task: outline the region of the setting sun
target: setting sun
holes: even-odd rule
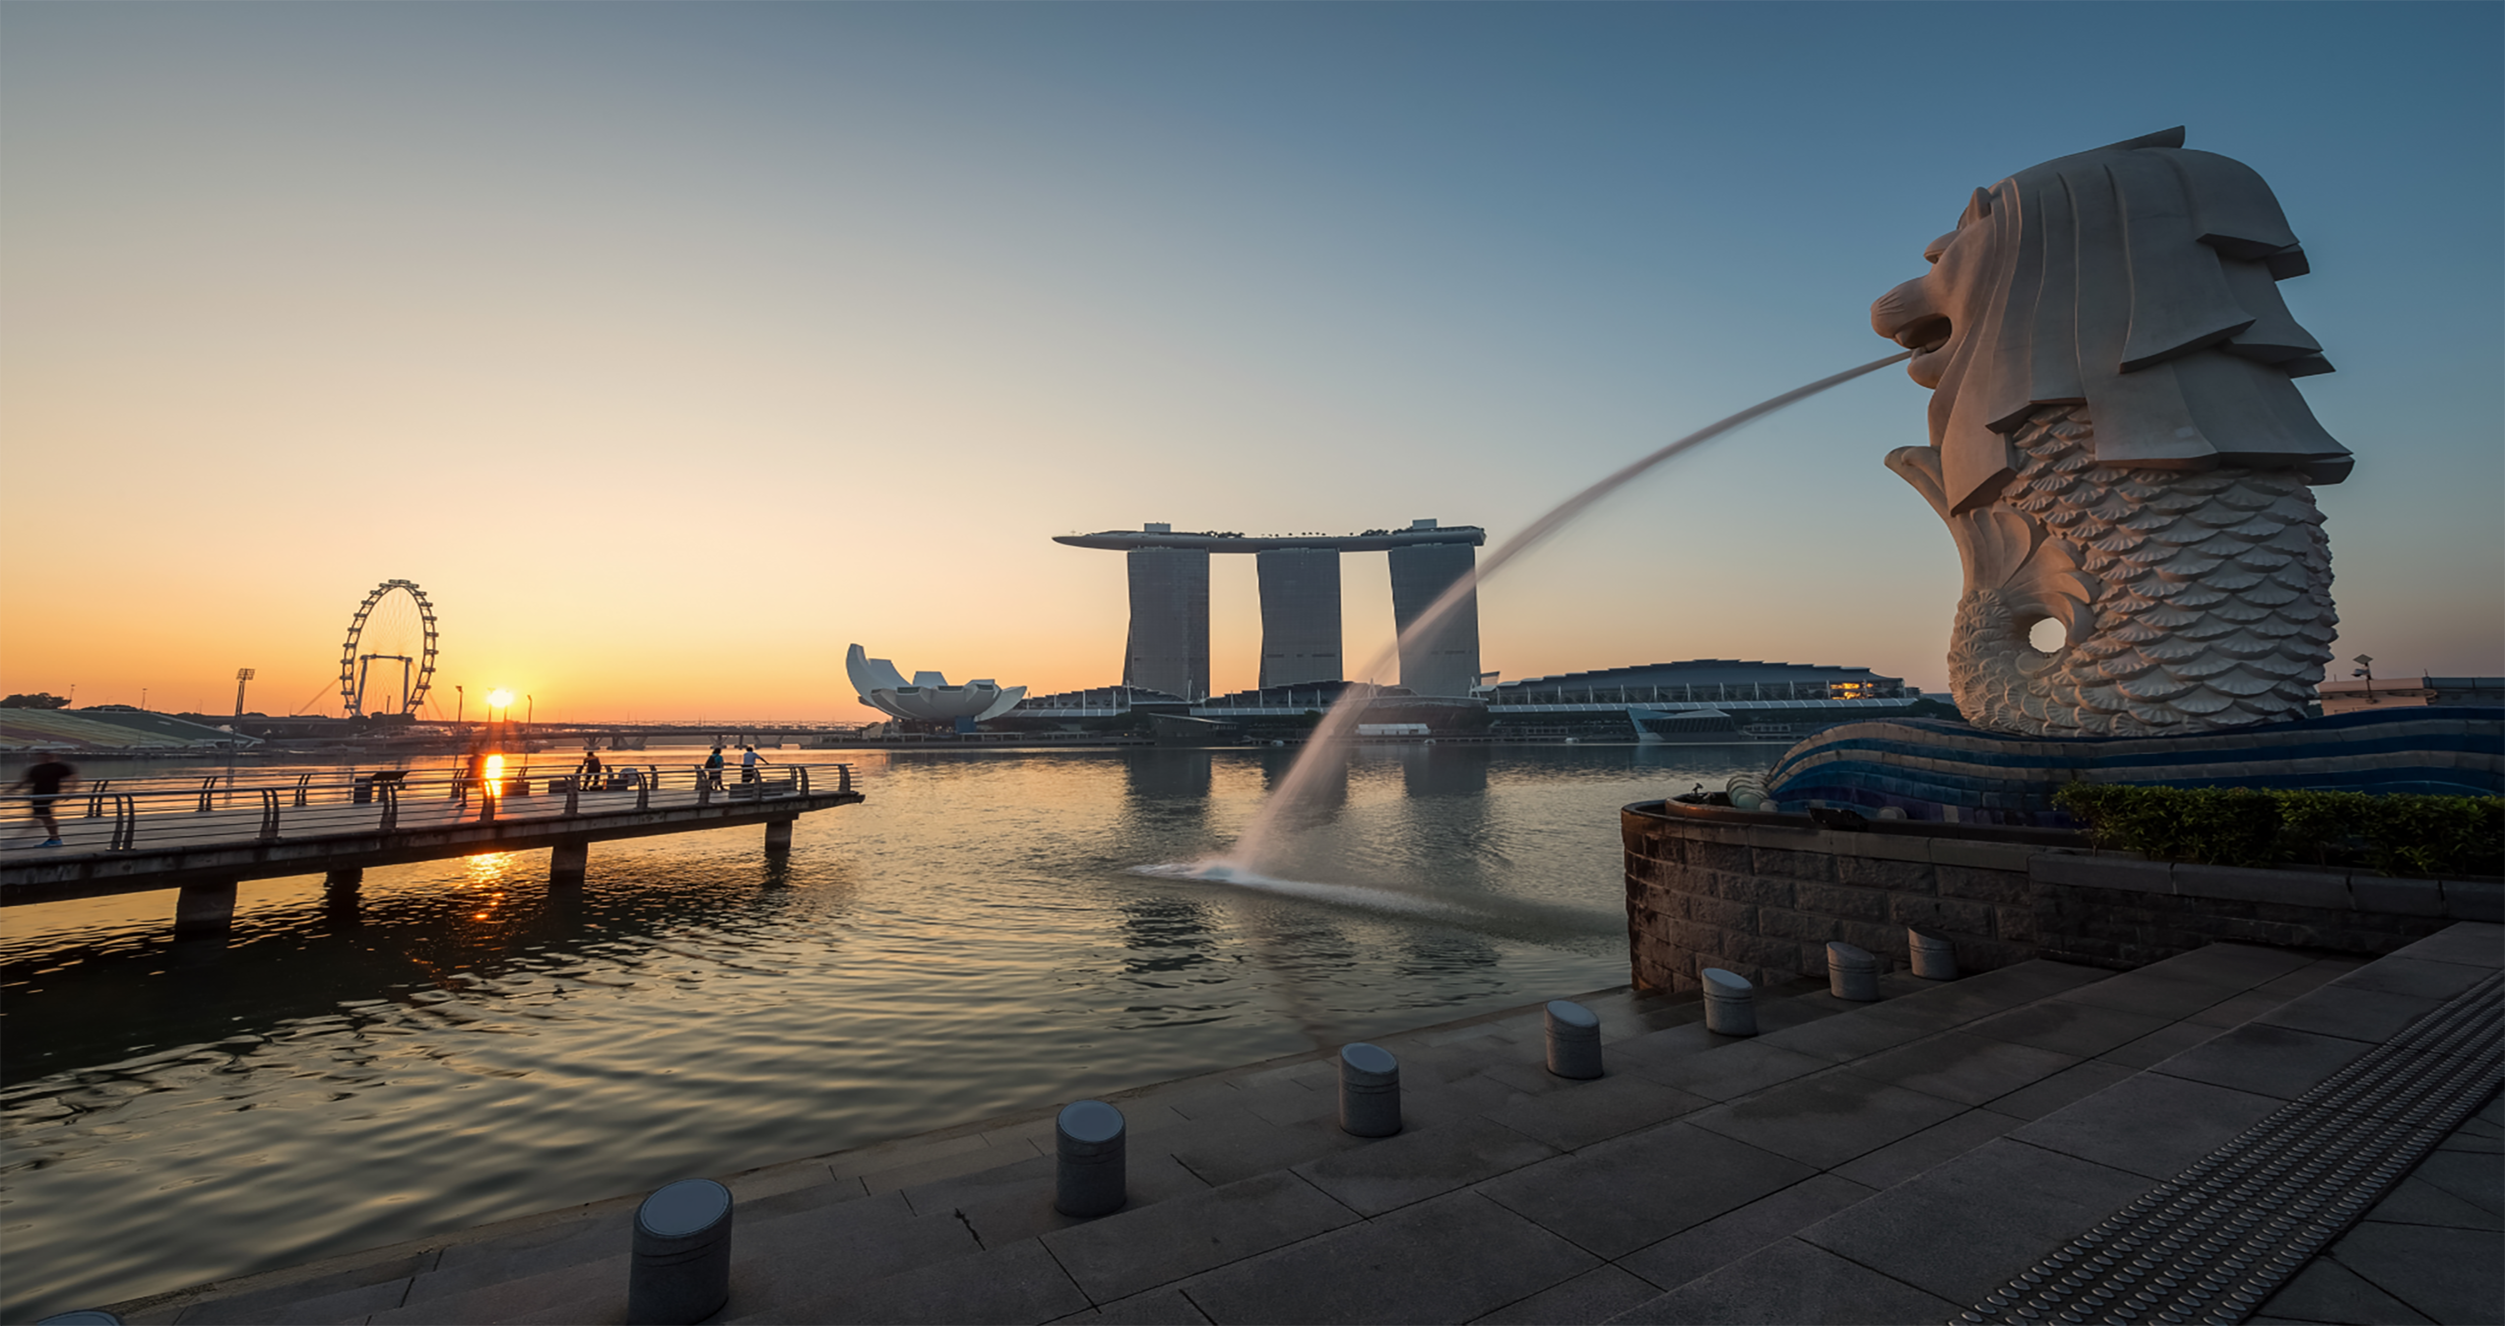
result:
[[[509,707],[514,694],[507,689],[499,688],[490,692],[486,698],[488,703],[492,708],[500,709]]]

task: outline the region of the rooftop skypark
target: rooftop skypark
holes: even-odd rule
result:
[[[1258,557],[1263,628],[1260,685],[1264,688],[1344,680],[1338,558],[1342,552],[1388,551],[1397,631],[1402,633],[1400,684],[1421,695],[1468,696],[1479,672],[1479,636],[1475,594],[1446,624],[1416,640],[1405,639],[1409,627],[1444,591],[1471,574],[1486,531],[1476,526],[1442,526],[1432,518],[1413,521],[1404,531],[1372,530],[1352,535],[1289,534],[1249,536],[1234,532],[1176,532],[1166,523],[1150,522],[1141,529],[1055,537],[1065,545],[1127,552],[1131,610],[1122,684],[1159,690],[1197,701],[1210,696],[1208,558],[1211,553],[1252,553]]]

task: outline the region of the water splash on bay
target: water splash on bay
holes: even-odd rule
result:
[[[1428,919],[1501,936],[1544,942],[1566,942],[1595,935],[1614,935],[1623,930],[1623,918],[1616,914],[1483,896],[1469,904],[1421,894],[1401,887],[1289,879],[1241,869],[1220,860],[1135,866],[1133,874],[1213,885],[1357,910]]]
[[[1193,880],[1370,910],[1453,919],[1472,919],[1478,915],[1466,908],[1393,890],[1356,885],[1292,880],[1265,875],[1219,860],[1140,866],[1133,873],[1157,877]]]

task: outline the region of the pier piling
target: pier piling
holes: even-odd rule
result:
[[[769,853],[779,853],[788,852],[791,846],[796,818],[786,818],[766,822],[764,848]]]
[[[1547,1003],[1545,1013],[1545,1044],[1547,1069],[1552,1075],[1577,1080],[1597,1079],[1604,1075],[1598,1017],[1588,1008],[1573,1001],[1558,1000]]]
[[[1126,1151],[1127,1123],[1118,1109],[1104,1102],[1089,1100],[1074,1103],[1061,1111],[1056,1121],[1055,1208],[1064,1214],[1081,1217],[1105,1216],[1121,1208],[1127,1201]]]
[[[1908,930],[1912,974],[1926,980],[1952,980],[1957,978],[1959,971],[1953,943],[1945,938]]]
[[[176,905],[175,934],[178,939],[223,938],[231,928],[237,893],[237,883],[233,880],[213,880],[186,884],[179,891]]]
[[[1707,967],[1700,972],[1708,1031],[1717,1034],[1735,1036],[1752,1036],[1757,1034],[1753,984],[1737,974],[1721,968]]]
[[[1831,995],[1836,998],[1856,1002],[1873,1002],[1879,998],[1876,958],[1867,951],[1853,945],[1841,942],[1831,942],[1826,945]]]
[[[686,1324],[702,1321],[722,1309],[729,1296],[733,1202],[729,1189],[710,1179],[683,1179],[652,1192],[635,1214],[628,1300],[628,1322],[642,1324]]]
[[[1351,1043],[1340,1052],[1340,1125],[1343,1131],[1358,1137],[1382,1137],[1397,1134],[1402,1126],[1397,1058],[1387,1051],[1368,1043]]]
[[[549,871],[551,884],[581,884],[587,869],[589,842],[568,842],[556,844],[552,849]]]

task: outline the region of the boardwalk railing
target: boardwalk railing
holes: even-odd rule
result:
[[[223,842],[259,841],[503,821],[556,821],[619,812],[853,793],[852,765],[773,763],[750,770],[682,765],[608,765],[593,773],[578,766],[508,767],[493,777],[454,770],[330,770],[289,774],[171,775],[72,783],[53,797],[37,797],[20,787],[0,794],[0,852],[127,852]],[[49,808],[60,826],[64,846],[43,849],[36,810]]]

